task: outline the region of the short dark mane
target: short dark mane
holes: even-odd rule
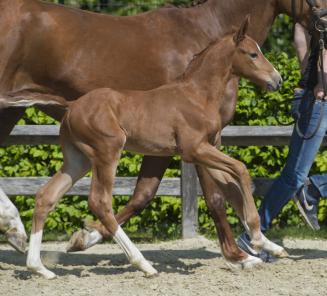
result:
[[[191,60],[188,64],[184,72],[178,77],[177,76],[177,80],[182,80],[186,77],[189,72],[193,70],[196,66],[200,64],[200,60],[202,60],[202,56],[204,56],[210,48],[218,42],[219,42],[219,40],[215,40],[215,41],[210,42],[208,46],[206,47],[201,51],[197,53],[193,56]]]
[[[213,46],[222,41],[222,40],[235,33],[236,32],[232,29],[230,33],[226,34],[223,38],[217,39],[213,41],[212,41],[202,50],[194,55],[188,65],[184,72],[179,76],[177,78],[178,80],[182,80],[186,77],[188,73],[192,71],[202,63],[200,62],[204,59],[203,58],[212,46]]]
[[[199,6],[207,2],[209,0],[196,0],[192,1],[191,5],[188,6],[190,7]]]
[[[169,0],[165,6],[166,7],[170,7],[185,8],[189,8],[193,7],[200,6],[210,0],[193,0],[193,1],[189,3],[185,3],[176,5],[173,3],[173,0],[170,1]]]

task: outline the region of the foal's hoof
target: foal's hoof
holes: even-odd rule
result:
[[[5,233],[8,242],[11,246],[19,252],[23,254],[25,253],[27,243],[27,239],[26,235],[18,232],[16,231],[18,230],[14,229],[6,232],[6,235]]]
[[[262,234],[264,245],[263,243],[262,249],[268,252],[274,256],[280,258],[284,258],[289,256],[289,255],[285,249],[277,244],[269,240],[263,235]]]
[[[43,266],[39,267],[28,267],[28,270],[35,274],[40,276],[48,280],[51,280],[56,278],[57,277],[56,274],[47,269]]]
[[[70,239],[66,248],[66,252],[71,252],[84,251],[86,248],[87,250],[87,241],[89,236],[89,232],[87,230],[83,229],[74,233]]]
[[[271,254],[279,258],[285,258],[289,257],[289,255],[287,251],[283,248],[281,248],[281,250],[276,251]]]
[[[248,255],[248,257],[240,261],[235,262],[227,261],[226,262],[227,265],[232,269],[250,269],[255,267],[258,265],[262,264],[264,262],[259,258],[254,256]]]
[[[132,265],[139,269],[140,270],[144,272],[145,277],[150,278],[157,276],[158,276],[158,271],[154,268],[153,267],[147,260],[144,259],[139,261],[133,262],[132,261]]]

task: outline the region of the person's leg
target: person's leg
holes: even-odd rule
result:
[[[325,174],[314,175],[309,178],[311,183],[312,189],[316,191],[312,193],[315,194],[313,195],[319,194],[318,198],[320,197],[327,198],[327,173],[323,173]]]
[[[282,208],[297,192],[303,185],[326,132],[327,126],[327,104],[316,100],[310,108],[310,103],[314,98],[310,94],[301,102],[301,117],[299,120],[299,128],[305,136],[315,134],[307,140],[300,136],[296,128],[294,128],[291,140],[288,157],[284,168],[280,177],[276,180],[266,196],[265,197],[259,210],[261,221],[261,228],[264,233],[269,227],[271,222],[278,214]],[[321,109],[323,113],[321,117]]]

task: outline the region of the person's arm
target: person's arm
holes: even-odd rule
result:
[[[294,44],[299,61],[300,62],[301,74],[303,74],[307,65],[308,61],[309,54],[310,40],[310,36],[307,31],[301,24],[297,23],[295,24],[294,33]]]
[[[320,59],[319,58],[318,67],[318,83],[315,88],[314,91],[315,97],[321,99],[322,99],[324,95],[322,79],[321,70],[320,62],[321,63]],[[327,85],[327,72],[326,74],[327,66],[327,52],[324,48],[323,53],[323,59],[324,71],[323,69],[324,75],[324,80],[326,83]],[[325,94],[325,99],[327,95],[327,94]]]

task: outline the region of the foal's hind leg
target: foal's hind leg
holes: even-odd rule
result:
[[[225,205],[225,197],[217,184],[212,178],[206,170],[206,169],[200,166],[196,166],[197,171],[207,206],[215,224],[222,252],[226,260],[233,262],[240,262],[249,256],[244,251],[240,249],[236,243],[231,229],[227,219]]]
[[[207,143],[203,143],[197,147],[193,153],[193,158],[196,163],[206,166],[209,174],[214,178],[217,183],[221,182],[222,172],[224,173],[223,176],[228,176],[229,180],[235,180],[234,185],[239,186],[240,194],[236,204],[240,217],[251,238],[251,241],[254,247],[259,250],[263,248],[270,252],[273,252],[270,248],[269,240],[265,238],[260,229],[260,222],[259,217],[251,191],[251,181],[250,176],[244,164],[232,158],[231,158],[219,151],[214,147]],[[280,246],[278,252],[273,251],[274,254],[284,251]]]
[[[235,210],[237,214],[240,218],[243,224],[245,220],[244,215],[244,211],[243,209],[244,205],[243,201],[244,199],[244,195],[240,189],[239,185],[230,175],[220,171],[216,171],[215,173],[221,182],[220,188],[221,188],[225,195],[227,200]],[[278,257],[284,257],[288,256],[287,252],[283,248],[269,240],[262,234],[263,240],[263,244],[262,249]],[[253,254],[257,251],[253,250]],[[247,231],[250,234],[249,228]]]
[[[33,217],[32,232],[30,239],[27,261],[27,268],[32,271],[48,279],[51,279],[55,277],[54,273],[45,268],[41,261],[40,254],[43,230],[45,221],[49,212],[53,209],[58,201],[72,186],[75,182],[83,176],[90,169],[89,161],[81,152],[69,143],[65,143],[63,146],[64,160],[64,164],[60,171],[53,176],[48,183],[39,190],[36,196],[36,203]]]
[[[202,180],[201,184],[204,191],[204,195],[206,203],[211,214],[214,220],[223,256],[225,257],[227,265],[232,268],[241,269],[248,268],[252,268],[263,261],[246,253],[239,248],[236,243],[234,238],[229,224],[227,220],[226,211],[224,203],[225,199],[218,185],[215,180],[211,178],[207,171],[204,167],[197,166],[198,173],[200,180]],[[205,180],[203,180],[203,176],[205,176]]]
[[[125,135],[121,134],[111,138],[93,142],[93,147],[86,148],[85,152],[90,158],[92,165],[92,174],[91,192],[89,198],[89,206],[91,210],[100,220],[112,237],[119,245],[125,253],[131,264],[135,266],[146,274],[146,276],[151,276],[157,274],[157,272],[143,256],[137,248],[130,240],[118,223],[114,215],[112,207],[112,191],[116,169],[120,157],[120,153],[123,147],[125,139]]]

